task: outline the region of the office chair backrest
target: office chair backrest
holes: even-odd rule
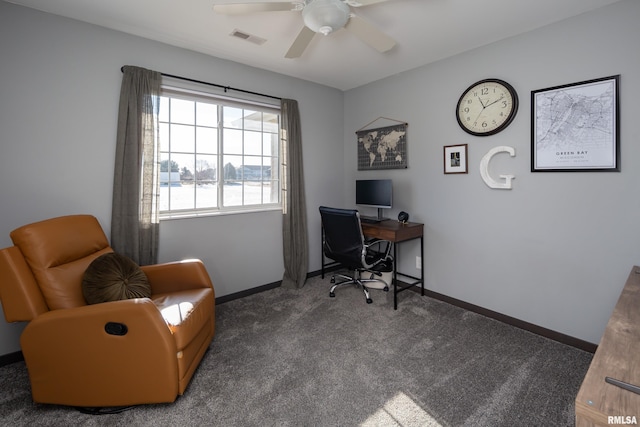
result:
[[[320,211],[324,235],[323,246],[323,250],[326,256],[344,265],[352,267],[361,267],[365,249],[359,214],[357,210],[340,209],[321,206]]]

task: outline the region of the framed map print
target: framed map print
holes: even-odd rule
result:
[[[531,92],[532,115],[531,172],[582,171],[620,171],[619,116],[619,75],[608,77],[544,89]]]
[[[360,130],[356,132],[358,143],[357,151],[358,157],[358,170],[399,169],[407,168],[407,139],[406,141],[407,123],[366,130]]]

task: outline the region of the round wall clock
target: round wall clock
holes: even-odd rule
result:
[[[459,100],[456,109],[457,120],[462,129],[471,135],[480,136],[487,136],[496,134],[506,128],[513,121],[518,109],[518,97],[514,88],[506,82],[498,79],[486,79],[476,82],[464,91]]]

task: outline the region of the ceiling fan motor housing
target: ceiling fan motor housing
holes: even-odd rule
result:
[[[350,11],[349,6],[340,0],[310,0],[306,5],[302,11],[303,20],[306,26],[313,31],[326,35],[345,26],[349,19]]]

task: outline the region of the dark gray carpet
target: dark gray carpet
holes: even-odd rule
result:
[[[23,426],[107,425],[112,426],[152,425],[157,426],[475,426],[574,426],[574,399],[592,358],[590,354],[409,291],[400,294],[399,310],[393,311],[392,294],[377,290],[372,291],[373,304],[366,304],[362,292],[354,287],[338,288],[336,298],[328,298],[329,280],[310,279],[302,290],[275,289],[217,306],[217,335],[185,394],[172,404],[141,406],[120,414],[96,416],[82,414],[72,408],[32,403],[25,363],[16,363],[0,368],[0,418],[2,425]]]

